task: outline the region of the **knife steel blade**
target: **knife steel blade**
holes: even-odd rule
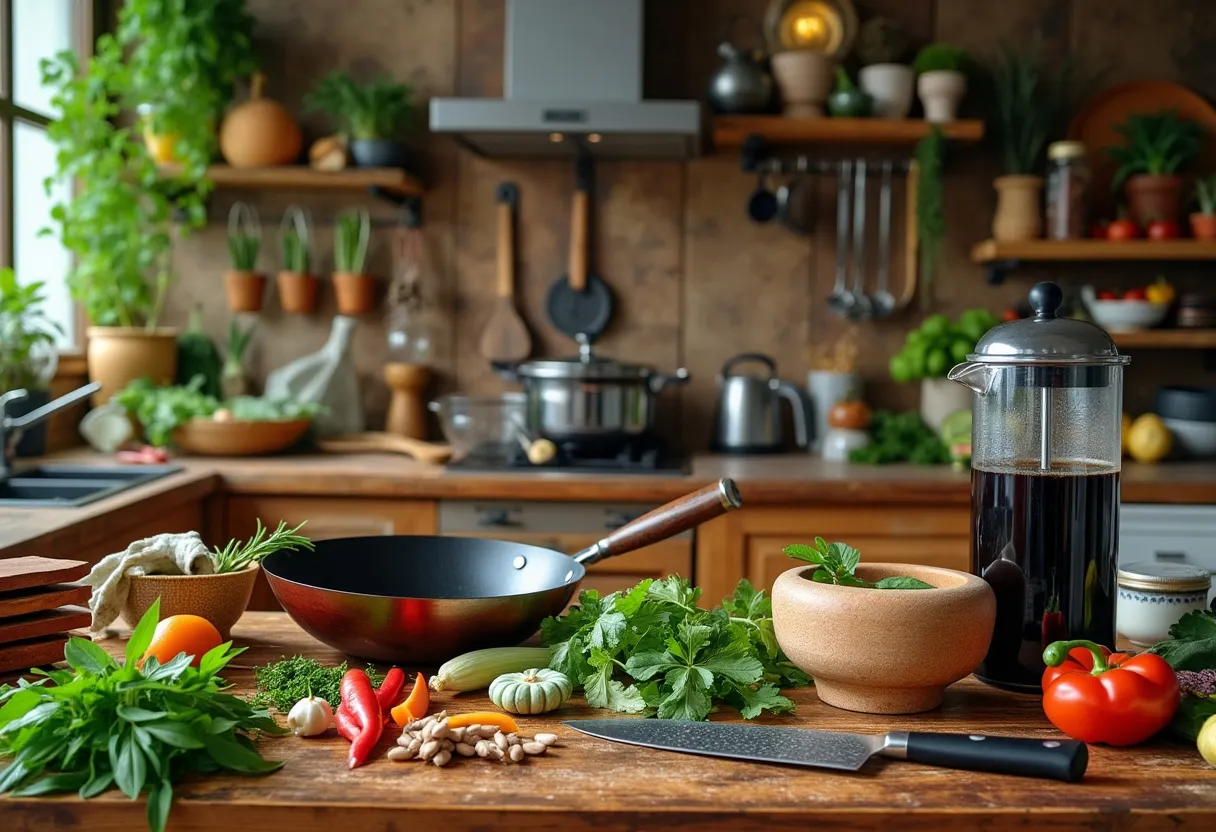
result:
[[[601,739],[671,751],[744,760],[856,771],[874,754],[951,768],[1047,778],[1075,782],[1082,778],[1089,758],[1086,745],[1077,741],[995,737],[973,734],[936,734],[916,732],[892,732],[885,734],[859,734],[746,724],[644,719],[594,719],[565,721],[571,728]]]

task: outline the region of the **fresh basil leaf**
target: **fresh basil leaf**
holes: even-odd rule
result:
[[[836,584],[843,586],[866,588],[873,588],[875,584],[859,578],[851,574],[842,574],[837,577]]]
[[[20,788],[12,791],[13,797],[29,797],[78,790],[90,778],[86,770],[76,771],[45,774]]]
[[[96,773],[80,787],[79,794],[80,798],[84,799],[88,799],[100,794],[109,788],[113,783],[113,774],[109,769]]]
[[[621,612],[610,612],[602,615],[597,619],[592,629],[589,642],[591,646],[610,650],[614,650],[619,644],[626,625],[626,618]]]
[[[626,661],[626,672],[636,680],[641,681],[647,681],[659,674],[679,665],[675,658],[669,651],[656,652],[634,653]]]
[[[660,718],[697,721],[704,720],[710,712],[711,702],[708,692],[713,676],[707,671],[691,667],[678,667],[667,673],[667,681],[670,686],[669,694],[660,702],[658,714]]]
[[[40,704],[42,697],[36,688],[17,688],[7,693],[8,699],[0,710],[0,728],[4,727],[13,721],[20,718]]]
[[[755,658],[747,648],[737,643],[732,643],[726,646],[709,652],[697,661],[697,666],[742,685],[749,685],[759,681],[763,674],[763,666],[759,660]]]
[[[787,556],[819,565],[824,565],[824,557],[818,550],[810,546],[803,544],[792,544],[784,547],[783,551]]]
[[[841,542],[837,542],[830,545],[833,552],[836,558],[845,572],[852,574],[855,570],[860,561],[860,551],[846,544]]]
[[[241,651],[236,651],[229,655],[229,650],[232,646],[232,642],[228,641],[211,649],[201,657],[198,670],[202,676],[213,676],[225,667],[228,662]]]
[[[124,737],[112,736],[111,759],[116,786],[130,799],[136,799],[143,788],[146,778],[146,763],[144,754],[133,734],[129,733]],[[118,757],[113,754],[116,748]]]
[[[811,576],[812,581],[819,583],[830,584],[837,584],[836,576],[823,567],[815,569]]]
[[[0,736],[11,734],[27,727],[40,724],[50,718],[59,710],[61,703],[57,701],[51,701],[38,704],[20,716],[7,722],[0,730]]]
[[[117,666],[115,660],[104,650],[90,640],[78,637],[71,637],[65,646],[64,651],[64,658],[72,668],[99,675],[112,668]]]
[[[182,749],[195,749],[204,747],[204,743],[189,726],[180,722],[168,721],[159,721],[142,724],[141,728],[149,734],[164,743],[172,747]]]
[[[256,752],[243,746],[234,739],[232,735],[212,735],[208,734],[203,736],[203,742],[210,757],[223,768],[244,773],[267,773],[282,768],[283,762],[266,760]]]
[[[149,722],[165,718],[165,712],[161,711],[153,711],[138,707],[123,704],[119,704],[116,709],[116,713],[118,717],[129,722]]]
[[[146,817],[150,832],[164,832],[171,807],[173,798],[173,791],[172,782],[166,777],[150,788],[146,805]]]
[[[879,589],[909,589],[913,590],[922,589],[934,589],[932,585],[921,580],[904,576],[894,576],[880,579],[874,586]]]
[[[136,724],[132,730],[137,742],[144,753],[145,758],[155,774],[159,776],[162,770],[161,755],[161,749],[152,735],[146,731],[142,725]]]
[[[765,711],[775,714],[788,713],[794,711],[794,703],[789,699],[781,694],[778,688],[771,684],[764,684],[754,690],[749,686],[742,686],[737,689],[743,700],[744,705],[740,710],[741,715],[746,719],[754,719]]]
[[[149,608],[134,629],[127,644],[125,654],[127,666],[134,667],[144,655],[150,646],[159,620],[159,597]]]
[[[25,762],[20,753],[10,764],[0,771],[0,795],[14,789],[30,775],[30,770],[25,766]]]
[[[144,668],[144,678],[150,681],[163,681],[177,679],[191,664],[194,657],[182,651],[165,664],[152,667],[151,657]]]
[[[207,733],[220,734],[231,730],[237,724],[236,720],[224,717],[211,718],[207,726]]]

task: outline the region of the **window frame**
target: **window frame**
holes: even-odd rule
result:
[[[13,0],[0,0],[0,219],[0,266],[13,266],[15,225],[14,148],[16,123],[22,122],[44,128],[52,122],[52,118],[21,106],[15,100],[13,85],[14,70],[13,29]],[[100,32],[98,23],[108,19],[108,0],[73,0],[75,35],[72,45],[83,63],[92,55],[94,42]],[[82,307],[77,303],[75,319],[76,344],[73,348],[60,350],[61,356],[83,356],[87,323]]]

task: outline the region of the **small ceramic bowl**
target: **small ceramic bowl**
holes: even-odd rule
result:
[[[1133,644],[1142,647],[1149,647],[1167,638],[1171,627],[1187,612],[1206,610],[1212,580],[1211,575],[1206,569],[1182,563],[1151,562],[1127,564],[1121,567],[1117,572],[1118,594],[1116,621],[1118,632]]]
[[[231,629],[244,612],[249,602],[260,567],[256,564],[239,572],[202,575],[155,575],[131,576],[131,589],[121,614],[130,626],[134,627],[155,601],[160,598],[160,620],[176,614],[192,614],[207,619],[217,628],[224,639],[228,640]]]
[[[870,582],[893,576],[909,576],[933,585],[933,590],[884,590],[821,584],[809,579],[814,567],[802,566],[785,571],[774,583],[772,597],[777,641],[795,665],[813,676],[820,700],[838,708],[867,713],[896,714],[922,712],[940,706],[945,687],[973,672],[987,654],[997,609],[992,590],[982,578],[952,570],[918,565],[877,563],[858,566],[856,575]]]
[[[1169,309],[1169,305],[1150,302],[1146,300],[1105,300],[1091,299],[1086,297],[1086,305],[1094,323],[1111,333],[1132,332],[1152,328],[1163,322]]]

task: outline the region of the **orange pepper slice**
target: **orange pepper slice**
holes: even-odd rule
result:
[[[459,714],[448,717],[448,723],[451,728],[466,727],[470,725],[493,725],[499,727],[502,731],[510,733],[519,732],[519,727],[511,716],[505,713],[493,712],[472,712]]]
[[[402,702],[391,710],[391,716],[395,724],[402,727],[425,716],[430,706],[429,690],[425,679],[422,673],[418,673],[413,687],[408,697]]]

